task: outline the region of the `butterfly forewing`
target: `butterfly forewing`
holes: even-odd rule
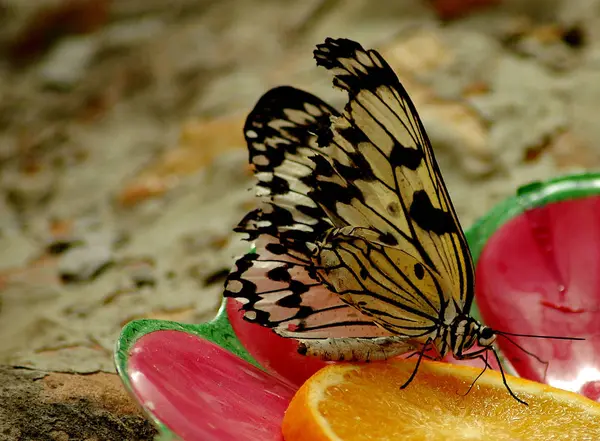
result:
[[[281,87],[270,90],[262,97],[248,117],[244,128],[244,132],[249,151],[249,160],[255,170],[257,194],[263,203],[258,212],[249,215],[255,222],[242,221],[236,231],[249,233],[251,240],[265,233],[284,241],[289,245],[298,247],[302,251],[306,251],[303,242],[309,242],[311,238],[327,230],[331,224],[324,212],[307,194],[310,189],[303,181],[305,177],[314,174],[314,164],[309,158],[312,154],[316,138],[315,134],[322,126],[327,127],[331,116],[337,114],[335,110],[312,95],[290,87]]]
[[[349,101],[341,116],[334,118],[330,133],[326,135],[332,147],[352,151],[354,163],[361,171],[345,179],[357,190],[347,192],[352,198],[332,198],[327,183],[315,174],[311,197],[335,215],[331,219],[342,218],[344,224],[378,231],[382,242],[401,249],[433,270],[442,286],[446,287],[445,297],[454,300],[458,310],[468,312],[473,298],[473,267],[466,241],[434,157],[431,146],[414,106],[392,69],[375,50],[366,51],[358,44],[352,41],[327,39],[315,52],[316,63],[334,71],[334,84],[349,92]],[[439,293],[431,291],[421,293],[432,299]],[[338,175],[344,176],[344,171],[338,171]]]

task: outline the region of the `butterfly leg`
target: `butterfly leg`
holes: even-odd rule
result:
[[[487,353],[485,358],[482,353],[489,351],[487,350],[492,351],[498,363],[499,368],[501,373],[504,386],[512,397],[519,402],[525,405],[529,404],[516,396],[516,395],[509,386],[506,377],[501,361],[495,349],[491,347],[485,347],[473,352],[465,354],[458,352],[454,354],[455,358],[460,360],[481,358],[484,360],[485,364],[484,370],[477,377],[470,387],[468,393],[471,389],[475,383],[483,374],[489,365],[487,361]]]
[[[299,343],[298,352],[303,355],[316,357],[326,361],[368,361],[383,360],[406,353],[415,349],[414,345],[408,342],[405,337],[392,336],[394,337],[357,338],[338,338],[316,339],[299,339]]]
[[[400,385],[400,389],[404,389],[412,382],[415,377],[421,362],[421,361],[424,357],[426,351],[431,342],[430,338],[422,347],[418,354],[419,354],[415,367],[412,373],[406,382],[401,386]]]
[[[475,359],[480,359],[484,362],[484,366],[483,370],[482,370],[471,384],[464,396],[468,395],[476,383],[478,381],[488,368],[492,369],[488,362],[488,356],[489,352],[485,349],[485,358],[480,352],[482,351],[476,351],[480,354],[472,358]]]
[[[522,400],[516,396],[509,386],[506,379],[505,373],[503,368],[502,363],[495,349],[493,347],[489,349],[493,352],[493,353],[498,363],[501,373],[503,381],[503,383],[510,395],[514,398],[519,402],[527,406],[528,406],[528,403],[523,400]]]
[[[439,357],[436,357],[425,354],[423,354],[422,357],[428,360],[434,361],[439,360]],[[420,356],[420,352],[413,352],[413,353],[406,357],[405,359],[407,360],[416,356]]]

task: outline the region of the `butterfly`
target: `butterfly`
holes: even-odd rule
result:
[[[419,356],[411,376],[402,387],[406,387],[413,379],[425,354],[432,349],[440,359],[450,352],[456,359],[482,359],[488,368],[488,353],[492,353],[499,363],[505,387],[516,400],[525,404],[509,387],[494,342],[500,333],[469,315],[474,296],[474,266],[466,240],[423,125],[412,102],[393,70],[376,50],[366,50],[353,40],[328,38],[313,51],[317,64],[333,72],[333,85],[347,92],[349,99],[341,113],[311,94],[288,86],[276,87],[262,96],[246,120],[244,131],[249,150],[249,161],[254,167],[259,208],[247,214],[234,230],[248,234],[247,240],[255,242],[256,251],[240,258],[226,280],[224,296],[239,300],[246,320],[271,329],[283,337],[298,339],[298,352],[328,360],[381,360],[410,352]]]

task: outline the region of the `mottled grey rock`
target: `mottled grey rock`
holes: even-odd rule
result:
[[[102,241],[92,241],[69,250],[61,257],[59,265],[59,273],[64,282],[78,282],[90,280],[97,276],[113,262],[113,255],[110,242]]]
[[[78,37],[71,37],[60,42],[46,57],[39,68],[39,74],[44,84],[48,86],[64,89],[69,89],[79,82],[83,77],[92,59],[98,48],[98,38],[94,36],[82,36]]]

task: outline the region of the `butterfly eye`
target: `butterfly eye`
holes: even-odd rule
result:
[[[480,339],[483,340],[488,340],[494,337],[494,333],[492,329],[488,327],[483,327],[480,332]]]

